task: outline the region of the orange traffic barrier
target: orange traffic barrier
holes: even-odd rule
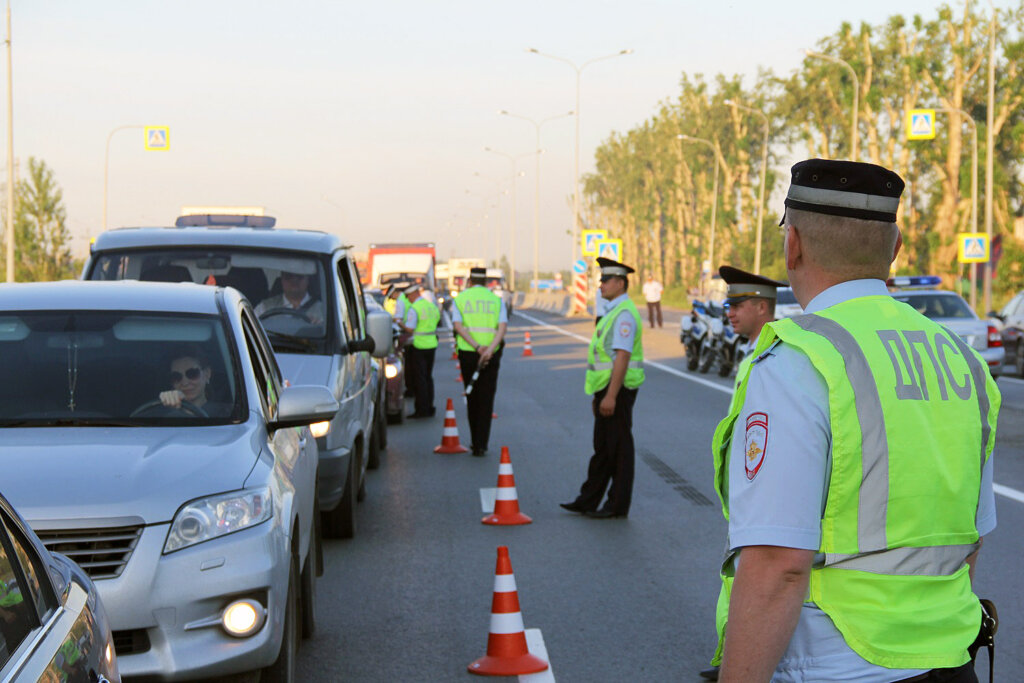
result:
[[[475,674],[501,676],[514,676],[542,672],[550,667],[546,661],[529,653],[518,597],[507,546],[498,546],[489,634],[486,655],[468,665],[468,671]]]
[[[524,357],[528,357],[533,356],[532,348],[531,343],[531,336],[530,331],[525,331],[525,340],[524,349],[522,355]]]
[[[458,433],[453,403],[453,399],[449,398],[447,400],[442,439],[440,445],[434,448],[434,452],[444,454],[456,454],[468,452],[468,449],[461,445]]]
[[[497,486],[497,494],[493,513],[484,517],[481,523],[493,525],[513,525],[528,524],[532,522],[531,518],[520,511],[508,447],[503,446],[501,450]]]

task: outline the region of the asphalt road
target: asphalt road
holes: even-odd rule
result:
[[[645,354],[651,362],[633,414],[638,457],[630,518],[596,521],[565,512],[557,504],[574,499],[591,453],[592,416],[583,388],[585,346],[593,321],[569,321],[549,314],[527,311],[514,315],[501,369],[490,451],[486,458],[432,453],[440,441],[445,399],[454,398],[462,443],[468,443],[468,425],[448,341],[441,345],[434,371],[438,417],[389,427],[389,448],[380,469],[368,474],[367,498],[359,506],[356,538],[325,543],[326,572],[319,582],[318,634],[303,644],[298,665],[302,681],[470,681],[466,666],[486,652],[497,545],[508,545],[526,629],[539,629],[553,669],[547,677],[522,677],[523,681],[699,681],[696,672],[706,666],[715,644],[713,617],[725,527],[713,488],[709,447],[713,430],[729,404],[731,380],[686,372],[678,337],[678,320],[666,318],[664,330],[645,330]],[[996,681],[1024,680],[1024,612],[1019,585],[1024,492],[1024,381],[1000,379],[1004,396],[997,441],[998,529],[985,540],[976,585],[980,595],[996,600],[1001,615]],[[481,525],[480,488],[496,486],[499,449],[509,446],[520,505],[534,523],[513,528]],[[534,357],[521,357],[524,331],[531,331]],[[987,662],[977,669],[987,678]]]

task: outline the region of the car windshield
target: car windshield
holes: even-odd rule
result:
[[[324,354],[336,344],[331,304],[332,296],[322,263],[312,256],[288,251],[254,250],[231,251],[219,248],[214,250],[180,249],[134,250],[99,254],[86,279],[101,280],[133,279],[146,281],[187,282],[234,287],[249,299],[277,352]]]
[[[781,288],[777,290],[777,303],[785,305],[788,304],[794,304],[798,303],[792,289],[786,288]]]
[[[207,315],[92,311],[0,312],[0,387],[0,426],[133,426],[222,424],[244,420],[242,381],[221,318]]]
[[[893,298],[909,305],[923,315],[931,319],[975,319],[976,315],[972,311],[967,303],[960,297],[955,294],[949,293],[901,294],[897,292],[893,294]]]

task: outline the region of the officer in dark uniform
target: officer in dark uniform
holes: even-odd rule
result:
[[[592,408],[595,420],[593,434],[594,454],[590,460],[587,477],[575,501],[560,504],[564,509],[597,518],[627,517],[630,505],[634,472],[635,451],[632,433],[632,411],[639,387],[644,381],[641,316],[628,296],[628,277],[635,269],[610,259],[599,257],[598,262],[601,273],[601,296],[608,302],[603,316],[597,325],[589,347],[585,391],[592,396]],[[603,507],[598,507],[607,489],[609,497]]]

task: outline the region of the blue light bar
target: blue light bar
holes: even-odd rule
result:
[[[259,216],[224,214],[196,214],[180,216],[176,219],[175,227],[239,227],[262,228],[273,228],[276,223],[276,218],[268,216]]]
[[[941,277],[932,275],[922,275],[918,276],[900,276],[891,278],[887,281],[887,285],[891,287],[934,287],[941,284]]]

